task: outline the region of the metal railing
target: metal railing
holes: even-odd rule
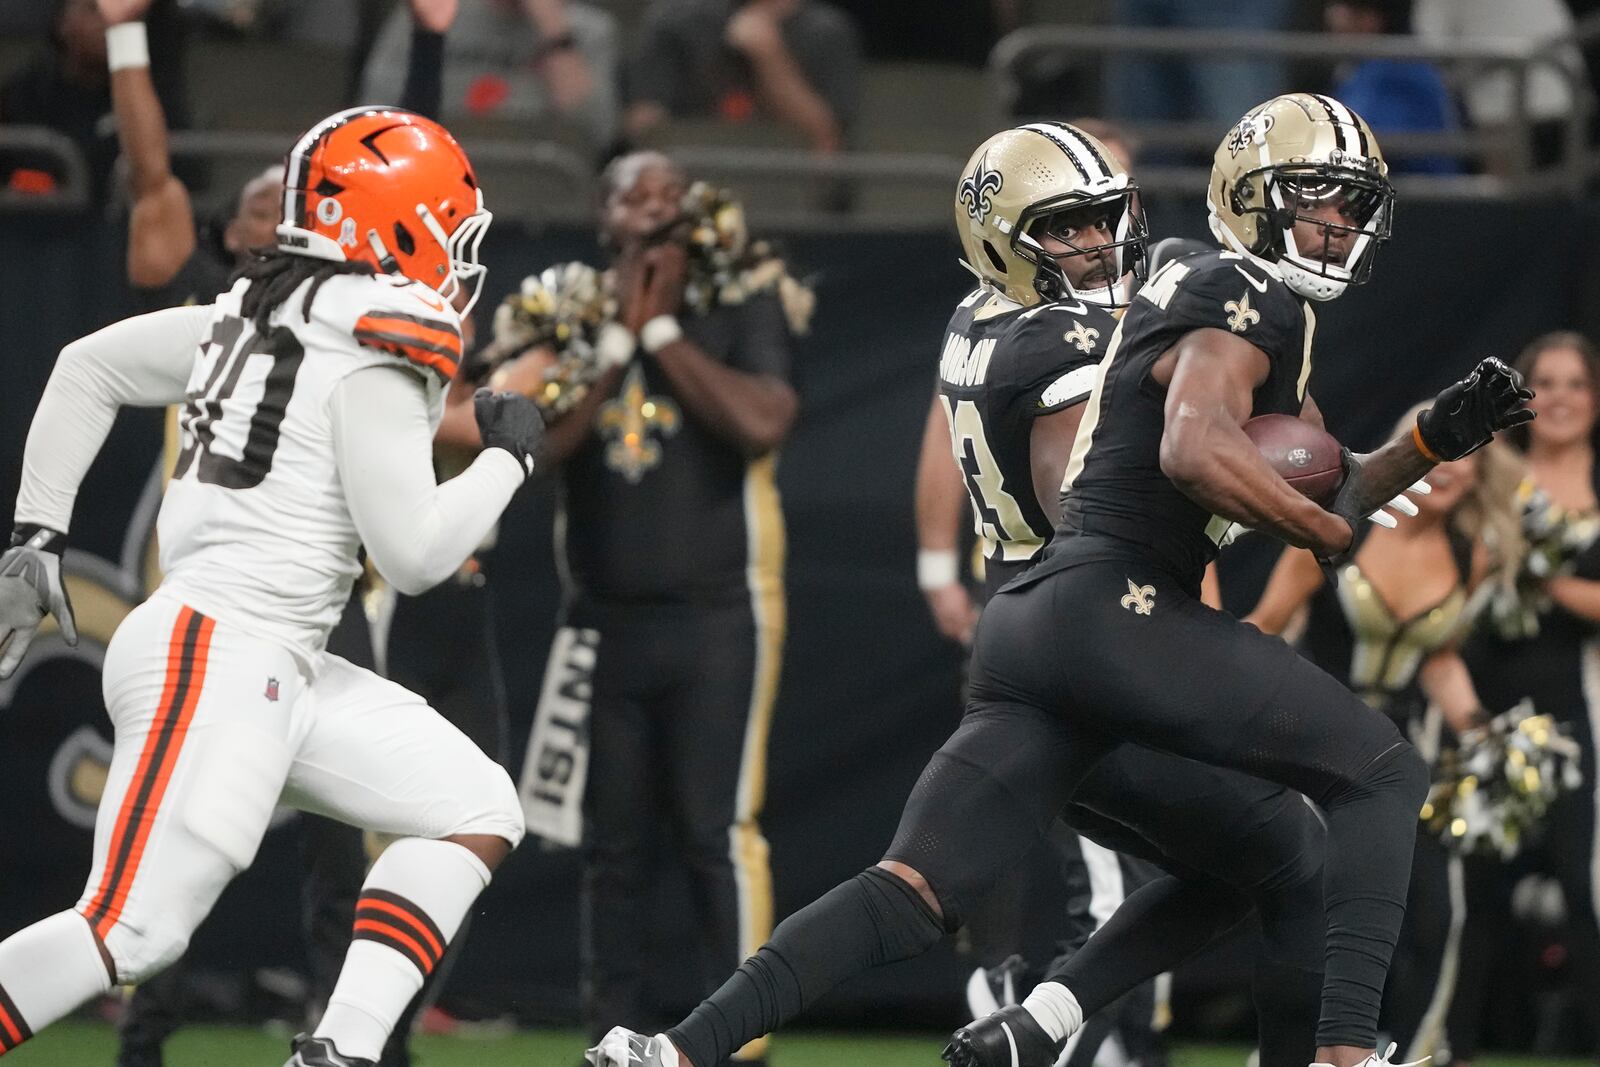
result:
[[[1582,68],[1570,62],[1572,48],[1600,45],[1600,13],[1580,23],[1576,35],[1545,42],[1465,41],[1436,45],[1407,37],[1043,25],[1014,31],[995,45],[989,63],[992,130],[1018,121],[1012,113],[1028,63],[1042,56],[1083,56],[1086,64],[1111,56],[1136,54],[1204,59],[1222,56],[1267,56],[1332,65],[1345,60],[1394,59],[1434,63],[1459,79],[1508,72],[1514,84],[1512,121],[1499,128],[1383,135],[1385,150],[1390,159],[1436,155],[1497,164],[1478,174],[1397,176],[1396,185],[1409,200],[1451,200],[1581,194],[1600,172],[1600,152],[1587,139],[1595,105]],[[964,160],[941,153],[850,152],[821,157],[799,149],[674,146],[672,153],[691,173],[728,184],[745,199],[753,225],[799,232],[930,228],[946,224],[950,191]],[[558,143],[523,139],[467,137],[464,143],[482,173],[496,214],[536,224],[589,222],[594,216],[594,167],[581,154]],[[204,162],[218,179],[213,198],[231,196],[248,169],[280,161],[290,138],[275,132],[174,131],[169,138],[173,159]],[[0,149],[44,147],[63,160],[63,186],[47,198],[0,191],[0,209],[86,208],[90,191],[82,156],[67,138],[47,130],[0,127]],[[1554,71],[1571,93],[1572,107],[1560,120],[1565,150],[1558,166],[1535,169],[1528,146],[1535,119],[1529,110],[1530,80],[1542,71]],[[1150,147],[1207,158],[1223,132],[1213,122],[1128,124],[1128,132]],[[1205,188],[1207,167],[1152,163],[1139,167],[1139,184],[1150,192],[1191,195]]]
[[[1084,56],[1087,64],[1108,56],[1172,56],[1195,60],[1240,57],[1311,61],[1331,67],[1341,62],[1380,59],[1433,63],[1459,88],[1474,79],[1504,72],[1514,83],[1512,121],[1495,129],[1382,135],[1385,154],[1392,159],[1443,154],[1475,165],[1490,161],[1503,173],[1485,181],[1483,175],[1402,176],[1401,185],[1414,195],[1449,198],[1489,195],[1582,194],[1592,170],[1587,131],[1595,104],[1581,65],[1574,67],[1567,58],[1575,39],[1567,37],[1546,41],[1466,40],[1435,44],[1411,37],[1256,31],[1184,30],[1125,27],[1049,25],[1018,29],[995,44],[988,65],[995,128],[1013,123],[1027,65],[1041,57]],[[1530,82],[1536,73],[1551,71],[1569,88],[1573,107],[1560,119],[1564,152],[1558,167],[1536,171],[1530,146],[1535,119],[1530,110]],[[1210,152],[1224,132],[1209,122],[1125,125],[1146,148]],[[1204,187],[1205,168],[1175,168],[1163,176],[1141,167],[1140,184],[1167,183],[1192,190]],[[1600,40],[1599,20],[1591,31]]]

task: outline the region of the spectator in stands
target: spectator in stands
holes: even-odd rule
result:
[[[1431,43],[1475,42],[1505,45],[1550,43],[1573,36],[1574,16],[1562,0],[1416,0],[1412,18],[1417,37]],[[1563,130],[1577,103],[1576,94],[1587,86],[1582,55],[1576,45],[1569,42],[1553,54],[1561,69],[1536,68],[1528,79],[1526,106],[1532,125],[1532,149],[1535,162],[1547,163],[1560,158]],[[1464,70],[1459,84],[1469,125],[1481,129],[1505,128],[1517,122],[1518,72],[1504,68]]]
[[[1231,123],[1250,108],[1288,88],[1287,64],[1279,58],[1234,56],[1224,59],[1195,59],[1185,56],[1121,53],[1107,61],[1106,113],[1115,118],[1141,121]],[[1111,23],[1120,26],[1185,30],[1256,32],[1290,29],[1294,6],[1290,0],[1112,0]]]
[[[1455,104],[1439,70],[1429,62],[1395,59],[1369,59],[1339,70],[1332,92],[1337,99],[1362,116],[1377,133],[1447,132],[1460,128]],[[1333,33],[1355,35],[1408,34],[1411,30],[1411,0],[1330,0],[1324,7],[1325,26]],[[1457,174],[1461,169],[1460,162],[1447,156],[1391,157],[1389,161],[1391,173]]]
[[[106,22],[93,0],[55,0],[50,46],[0,85],[0,123],[48,127],[73,139],[88,166],[92,199],[103,200],[117,152],[107,61]],[[151,11],[150,30],[160,43],[164,62],[150,71],[163,108],[179,127],[188,121],[181,88],[182,54],[174,0],[165,0]],[[65,170],[55,158],[9,153],[0,170],[13,190],[49,192],[65,178]]]
[[[464,119],[495,119],[521,123],[542,123],[556,117],[576,125],[595,148],[610,148],[617,135],[618,35],[613,18],[595,6],[565,0],[462,0],[444,50],[442,120],[453,125]],[[398,9],[381,30],[365,68],[364,102],[398,101],[409,57],[410,18]]]
[[[669,117],[714,115],[733,122],[744,121],[760,110],[799,131],[812,151],[825,154],[843,149],[859,107],[864,59],[855,25],[841,10],[818,0],[657,0],[645,14],[641,45],[629,72],[624,131],[631,141],[643,137]]]

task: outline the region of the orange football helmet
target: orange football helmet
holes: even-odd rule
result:
[[[477,250],[493,216],[485,209],[473,168],[460,146],[444,128],[426,117],[396,108],[358,107],[334,114],[308,131],[286,156],[283,222],[277,229],[277,246],[281,251],[331,260],[366,261],[384,273],[398,274],[424,284],[452,302],[466,285],[472,289],[460,311],[464,315],[477,300],[484,272]]]

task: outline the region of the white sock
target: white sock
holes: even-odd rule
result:
[[[1022,1006],[1054,1041],[1060,1042],[1075,1033],[1083,1024],[1083,1011],[1074,994],[1065,986],[1056,982],[1043,982],[1036,986],[1023,1001]]]
[[[32,1035],[111,987],[110,977],[95,938],[85,918],[69,909],[32,924],[0,943],[0,1054],[6,1053]]]
[[[326,1011],[314,1034],[331,1040],[343,1055],[376,1060],[402,1012],[430,974],[459,928],[470,906],[491,878],[488,868],[466,848],[451,842],[406,838],[389,846],[374,865],[365,882],[358,903],[352,943]]]

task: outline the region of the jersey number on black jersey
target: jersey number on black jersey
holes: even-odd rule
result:
[[[952,438],[968,492],[976,514],[979,519],[977,533],[993,544],[1005,544],[1032,539],[1033,535],[1015,498],[1006,490],[1000,469],[985,438],[982,418],[976,405],[971,400],[961,400],[952,405],[951,398],[941,393],[939,399],[951,427]]]

